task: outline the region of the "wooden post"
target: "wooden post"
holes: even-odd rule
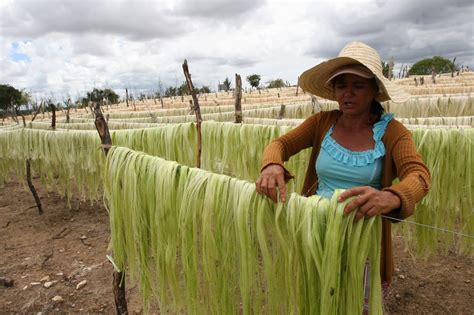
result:
[[[27,183],[30,190],[34,198],[36,204],[38,208],[38,211],[39,215],[43,215],[43,211],[40,199],[34,186],[32,182],[31,176],[31,172],[30,159],[27,159],[26,162],[26,171]]]
[[[42,107],[42,101],[36,110],[35,113],[32,118],[31,122],[32,122],[34,121],[36,117],[39,113]]]
[[[54,131],[56,127],[56,110],[55,105],[51,102],[49,105],[50,108],[52,112],[52,118],[51,127]]]
[[[26,123],[24,115],[20,113],[17,107],[14,108],[16,116],[20,116],[22,117],[23,127],[26,127]]]
[[[454,77],[455,67],[456,69],[455,62],[457,57],[455,57],[452,62],[451,69],[451,77]]]
[[[198,101],[194,87],[192,82],[187,63],[187,62],[186,58],[182,66],[183,70],[186,80],[188,88],[192,96],[194,106],[194,110],[196,117],[196,124],[198,140],[198,148],[197,163],[196,167],[200,169],[201,161],[202,141],[201,128],[202,118]]]
[[[129,107],[128,94],[128,90],[126,87],[125,91],[126,89],[126,106]]]
[[[101,139],[105,156],[108,152],[112,143],[107,123],[102,113],[100,106],[101,105],[97,102],[95,105],[94,111],[95,117],[95,125]]]
[[[283,119],[285,115],[285,108],[286,106],[282,104],[280,110],[278,119]]]
[[[66,114],[65,112],[66,118],[66,123],[69,123],[70,121],[70,109],[71,103],[70,105],[71,100],[69,98],[66,103]]]
[[[241,77],[239,74],[235,74],[235,80],[236,84],[235,91],[235,123],[242,123],[242,113],[241,102],[242,94],[241,81]]]
[[[113,290],[115,303],[116,307],[116,311],[118,315],[128,314],[128,311],[125,290],[125,275],[124,271],[118,271],[114,270],[113,275]],[[97,102],[95,105],[94,112],[96,117],[95,120],[95,125],[101,139],[102,144],[103,148],[104,154],[107,155],[112,143],[107,123],[104,117],[100,108],[100,104]]]
[[[124,273],[120,272],[118,272],[114,270],[113,275],[113,280],[114,300],[115,302],[117,315],[124,315],[128,314],[127,303],[126,305],[125,284],[125,280]]]

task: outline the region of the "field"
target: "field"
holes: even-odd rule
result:
[[[109,247],[111,236],[109,216],[102,200],[103,193],[104,159],[90,112],[83,109],[71,113],[70,124],[63,123],[64,113],[58,112],[57,131],[49,130],[48,112],[42,114],[24,130],[13,124],[0,129],[0,142],[5,145],[0,152],[3,185],[0,189],[0,235],[3,253],[0,263],[0,276],[13,280],[13,286],[0,285],[0,304],[4,313],[77,313],[115,313],[112,289],[112,265],[106,257],[112,253]],[[440,77],[437,85],[416,88],[410,85],[411,80],[401,81],[417,99],[403,106],[384,104],[401,121],[409,127],[426,162],[436,166],[436,174],[446,180],[436,180],[431,194],[417,211],[416,222],[472,235],[474,219],[472,203],[472,135],[474,111],[473,98],[474,76],[467,73],[461,78]],[[444,233],[424,230],[405,223],[400,223],[394,234],[396,273],[392,288],[384,304],[385,314],[472,314],[472,301],[474,297],[474,271],[472,242]],[[201,95],[204,121],[216,120],[203,124],[203,168],[212,172],[252,181],[258,173],[258,163],[261,151],[269,139],[288,130],[312,112],[334,108],[335,104],[315,99],[301,92],[297,97],[294,89],[245,92],[242,100],[244,116],[256,126],[243,127],[222,123],[233,120],[233,97],[231,93]],[[138,101],[127,108],[125,104],[104,106],[104,113],[111,127],[113,143],[192,166],[195,161],[196,134],[192,123],[194,116],[189,114],[189,98],[164,99],[163,110],[158,100]],[[43,204],[44,214],[39,216],[33,199],[24,181],[24,163],[27,158],[32,160],[34,183]],[[138,283],[127,283],[127,300],[130,313],[144,312]],[[288,164],[298,178],[290,189],[299,190],[306,157],[304,152]],[[242,136],[254,139],[255,150],[245,146]],[[159,314],[159,308],[153,300],[150,312]],[[447,156],[454,148],[461,153]],[[432,143],[442,136],[443,143]],[[448,189],[452,195],[440,194]],[[434,147],[438,153],[430,157]],[[436,207],[440,213],[429,212]]]

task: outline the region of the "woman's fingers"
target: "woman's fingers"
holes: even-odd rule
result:
[[[353,200],[347,204],[344,210],[344,214],[347,215],[355,209],[358,208],[355,217],[356,221],[364,217],[369,218],[380,214],[387,213],[401,206],[401,199],[396,195],[390,192],[378,190],[367,186],[357,187],[349,189],[341,194],[339,201],[342,201],[352,196],[358,196]]]
[[[370,196],[370,195],[365,193],[365,194],[356,195],[357,197],[352,200],[352,201],[348,203],[344,209],[344,214],[348,215],[351,212],[355,209],[362,206],[363,205],[369,200]]]
[[[274,202],[278,202],[278,192],[279,190],[282,202],[286,202],[286,188],[284,178],[284,169],[279,165],[270,165],[263,170],[259,178],[256,182],[256,189],[258,194],[264,195],[271,198]]]
[[[367,188],[366,186],[358,186],[346,190],[339,195],[338,200],[340,202],[342,202],[348,198],[355,196],[359,196],[366,192]]]
[[[280,193],[280,197],[282,202],[286,202],[286,196],[287,198],[286,191],[286,184],[284,180],[284,176],[282,174],[281,176],[277,176],[277,180],[278,188]]]

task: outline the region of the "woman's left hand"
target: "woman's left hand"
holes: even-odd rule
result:
[[[357,197],[345,206],[344,210],[344,214],[347,215],[356,208],[358,208],[355,218],[356,221],[364,217],[372,217],[376,215],[388,213],[395,209],[398,209],[401,205],[401,201],[398,196],[389,191],[381,191],[369,186],[360,186],[351,188],[343,192],[339,197],[338,201],[341,202],[350,197],[356,196]]]

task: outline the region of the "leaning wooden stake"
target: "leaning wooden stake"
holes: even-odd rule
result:
[[[235,93],[235,123],[242,123],[242,112],[241,103],[242,93],[241,82],[241,78],[239,74],[235,74],[235,80],[236,84]]]
[[[39,215],[43,215],[43,211],[40,199],[34,186],[31,177],[31,163],[30,159],[26,159],[26,173],[27,183],[30,190],[34,198],[35,202],[37,206]],[[26,128],[26,122],[24,116],[25,115],[22,115],[23,123],[23,127]],[[31,121],[33,121],[39,111],[40,110],[37,110]]]
[[[183,70],[186,80],[188,89],[190,92],[192,96],[194,106],[194,110],[196,117],[196,123],[198,142],[198,150],[197,163],[196,167],[200,168],[201,162],[202,141],[201,128],[202,118],[198,101],[194,87],[192,82],[187,63],[187,60],[184,60],[184,62],[182,66]]]
[[[114,270],[113,275],[113,289],[117,315],[128,314],[125,290],[125,273],[123,270],[119,271]],[[105,155],[107,155],[112,143],[110,134],[107,123],[104,117],[100,108],[100,103],[96,102],[94,110],[95,116],[95,125],[101,139],[103,150]]]
[[[38,210],[39,215],[43,215],[43,211],[40,199],[34,186],[32,182],[31,176],[31,172],[30,159],[27,159],[26,162],[26,171],[27,183],[30,190],[35,200]]]
[[[41,102],[36,111],[35,112],[35,113],[32,118],[31,122],[33,122],[41,110],[41,109],[43,105],[43,103]]]
[[[24,115],[19,112],[18,108],[15,107],[15,110],[16,116],[20,116],[22,117],[23,127],[26,127],[26,123]]]

